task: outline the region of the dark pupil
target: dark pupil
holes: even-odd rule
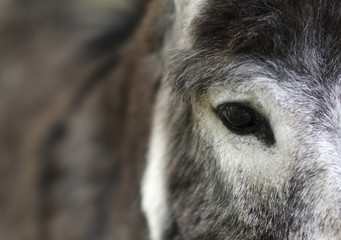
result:
[[[236,127],[240,127],[247,126],[252,123],[253,119],[253,118],[249,111],[240,107],[236,106],[232,106],[222,112],[228,122]]]

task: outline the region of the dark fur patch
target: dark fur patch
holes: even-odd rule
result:
[[[233,0],[214,0],[208,2],[202,12],[196,19],[194,23],[193,34],[196,48],[216,50],[222,50],[226,49],[235,53],[255,52],[263,55],[285,55],[290,52],[297,51],[297,47],[303,47],[321,45],[337,48],[339,53],[340,40],[339,37],[341,33],[340,26],[341,20],[339,12],[341,8],[339,1],[333,0],[324,1],[304,0],[295,1],[291,0],[245,0],[241,1]]]

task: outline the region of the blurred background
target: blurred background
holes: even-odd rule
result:
[[[108,113],[103,114],[103,108],[110,109],[115,107],[116,102],[104,96],[97,84],[115,63],[118,47],[133,30],[142,11],[143,0],[0,0],[0,240],[27,240],[122,239],[129,235],[141,240],[141,232],[137,230],[140,220],[135,220],[135,215],[120,214],[120,210],[112,207],[117,200],[114,185],[119,174],[112,157],[115,153],[115,141],[107,127]],[[123,225],[127,221],[131,223],[130,230]],[[133,206],[138,207],[138,202]]]

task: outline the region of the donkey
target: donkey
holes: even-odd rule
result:
[[[136,138],[123,137],[121,158],[140,165],[146,155],[146,161],[141,184],[142,210],[147,221],[149,235],[151,240],[192,240],[197,239],[214,240],[263,240],[277,239],[304,240],[341,239],[341,54],[341,2],[334,0],[241,0],[151,0],[147,6],[144,18],[134,35],[121,53],[122,59],[117,68],[118,75],[133,87],[128,93],[125,103],[129,102],[125,128],[130,134],[124,133],[120,136],[129,136],[133,133],[138,134]]]
[[[3,44],[17,50],[1,73],[2,94],[20,96],[9,104],[6,96],[0,103],[8,105],[0,113],[1,193],[0,238],[8,240],[106,239],[131,240],[141,239],[166,240],[341,240],[341,27],[341,1],[334,0],[130,0],[137,3],[135,17],[116,25],[107,33],[91,42],[85,55],[97,60],[84,67],[83,62],[64,61],[77,43],[62,47],[66,55],[50,52],[51,46],[57,46],[55,51],[60,51],[59,40],[64,31],[55,32],[54,45],[47,44],[51,38],[45,34],[32,34],[30,39],[25,38],[30,31],[26,26],[26,17],[14,20],[12,29],[19,33],[17,38],[6,37]],[[6,88],[6,78],[19,75],[26,87]],[[67,65],[62,71],[50,71],[57,62]],[[26,59],[25,72],[16,73]],[[71,13],[64,24],[71,26]],[[42,94],[35,85],[46,89]],[[24,6],[22,12],[33,13]],[[4,60],[8,48],[3,47]],[[50,10],[55,13],[55,3]],[[52,30],[57,26],[51,21]],[[12,58],[21,60],[17,64]],[[43,44],[34,40],[41,39]],[[47,59],[56,58],[56,62]]]
[[[97,70],[85,84],[76,82],[83,87],[70,108],[64,106],[73,93],[60,94],[62,99],[55,107],[56,111],[48,110],[43,120],[59,118],[50,112],[58,112],[61,116],[46,137],[41,130],[46,124],[39,120],[28,145],[41,134],[45,140],[42,148],[32,151],[32,155],[20,154],[25,160],[16,176],[21,178],[17,181],[3,181],[3,185],[14,182],[9,189],[14,200],[12,209],[3,211],[1,221],[10,215],[7,225],[1,224],[0,234],[10,226],[16,230],[21,222],[27,222],[22,235],[27,239],[108,239],[131,240],[141,239],[168,240],[341,240],[341,27],[341,1],[334,0],[148,0],[139,9],[144,15],[140,22],[126,24],[132,28],[137,27],[126,42],[129,31],[121,26],[120,31],[111,33],[117,40],[94,41],[95,54],[102,53],[100,63],[92,67]],[[15,232],[5,235],[4,239],[19,239]],[[21,212],[34,212],[30,218],[21,217]],[[113,45],[124,42],[118,51]],[[42,161],[36,161],[36,154],[40,153]]]

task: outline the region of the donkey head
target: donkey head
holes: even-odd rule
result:
[[[142,186],[143,206],[153,240],[170,239],[222,239],[227,240],[264,239],[316,239],[341,239],[341,27],[341,2],[334,0],[319,1],[311,0],[175,0],[175,18],[171,22],[161,51],[165,60],[165,68],[160,88],[156,100],[148,160]]]

